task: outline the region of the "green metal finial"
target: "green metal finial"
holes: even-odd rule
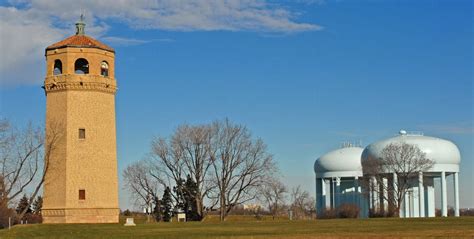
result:
[[[75,25],[76,25],[76,35],[84,35],[85,33],[84,29],[86,24],[84,22],[84,18],[83,14],[81,14],[80,19]]]

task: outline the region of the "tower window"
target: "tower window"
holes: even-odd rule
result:
[[[80,189],[79,192],[79,200],[85,200],[86,198],[86,191],[84,189]]]
[[[61,61],[57,59],[56,61],[55,59],[53,71],[53,75],[61,75],[62,73],[62,63]]]
[[[80,128],[79,131],[79,139],[85,139],[86,135],[85,134],[85,129],[84,128]]]
[[[83,58],[80,58],[76,60],[75,65],[75,73],[78,74],[88,74],[89,72],[89,64],[87,60]]]
[[[106,61],[102,61],[101,66],[101,75],[107,77],[109,76],[109,66],[107,62]]]

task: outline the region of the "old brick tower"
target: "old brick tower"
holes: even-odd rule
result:
[[[116,145],[115,106],[115,96],[117,85],[114,76],[114,49],[84,34],[83,16],[76,25],[76,34],[61,41],[48,46],[45,51],[47,66],[44,88],[46,95],[46,138],[59,132],[61,136],[54,146],[50,157],[44,185],[44,199],[42,213],[44,223],[117,223],[119,214]]]

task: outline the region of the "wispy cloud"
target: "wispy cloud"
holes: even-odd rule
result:
[[[174,42],[174,40],[169,38],[162,38],[147,40],[131,38],[127,38],[111,36],[107,36],[100,39],[104,41],[111,44],[117,46],[131,46],[145,44],[153,42],[163,42],[167,43]]]
[[[474,134],[474,127],[472,122],[461,122],[457,123],[436,124],[430,124],[420,125],[420,128],[424,130],[438,132],[438,133],[459,134]]]
[[[150,41],[137,39],[130,38],[126,38],[109,36],[107,37],[102,37],[101,39],[108,43],[110,43],[114,45],[123,45],[127,46],[132,45],[139,45],[147,43],[151,42]]]
[[[171,42],[173,39],[159,39],[147,40],[109,36],[104,36],[110,28],[110,20],[117,21],[136,29],[152,29],[174,31],[250,31],[262,33],[292,33],[321,30],[323,28],[317,24],[300,22],[296,20],[299,14],[286,8],[284,3],[280,4],[273,3],[269,0],[208,0],[204,1],[194,0],[185,1],[179,0],[125,0],[121,1],[111,0],[83,0],[79,1],[75,0],[11,0],[8,6],[0,7],[0,64],[0,85],[37,84],[42,82],[44,69],[41,65],[44,48],[48,45],[63,38],[72,32],[71,26],[77,19],[81,12],[85,13],[87,26],[86,33],[114,44],[121,45],[137,45],[156,41],[161,42]],[[305,0],[307,3],[320,1]],[[32,69],[38,66],[42,69]],[[24,68],[31,69],[25,72]]]
[[[310,5],[314,4],[321,5],[326,3],[326,1],[324,0],[293,0],[294,2],[302,4]]]

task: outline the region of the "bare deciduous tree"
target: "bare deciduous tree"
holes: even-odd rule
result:
[[[183,153],[178,146],[173,141],[169,142],[164,138],[160,138],[153,139],[151,154],[150,165],[154,174],[163,174],[167,179],[171,183],[170,181],[177,182],[183,178],[184,174],[184,166]]]
[[[380,203],[380,211],[391,215],[398,216],[402,204],[406,194],[410,187],[411,183],[418,179],[420,172],[424,172],[433,167],[434,161],[427,158],[425,153],[419,149],[416,145],[404,143],[392,143],[382,149],[380,158],[368,158],[362,162],[364,178],[363,183],[366,192],[373,191],[379,196],[376,200],[388,202],[388,212],[384,212],[383,203]]]
[[[212,123],[212,136],[210,144],[208,145],[213,174],[220,208],[220,219],[222,222],[232,209],[237,205],[255,199],[256,195],[256,191],[276,169],[272,156],[267,151],[266,146],[261,139],[253,140],[249,131],[243,125],[234,125],[228,120],[223,120],[225,121]]]
[[[290,207],[293,212],[294,217],[300,219],[307,218],[307,217],[311,218],[313,213],[315,213],[315,199],[310,196],[308,192],[302,189],[300,185],[297,185],[299,186],[293,188],[291,192],[291,203]]]
[[[196,201],[197,214],[202,218],[204,215],[204,200],[212,186],[207,180],[206,176],[211,165],[209,160],[208,145],[211,139],[211,131],[210,127],[205,125],[193,126],[183,125],[177,129],[173,138],[174,143],[182,153],[186,173],[196,182],[197,189],[194,196]]]
[[[30,204],[38,194],[45,180],[46,173],[50,167],[49,159],[52,153],[55,149],[62,135],[62,129],[59,124],[49,125],[49,133],[45,139],[42,128],[33,128],[31,124],[23,130],[19,130],[14,128],[9,125],[8,121],[2,120],[0,123],[0,158],[0,200],[6,205],[29,188],[33,189],[29,200]],[[27,210],[23,210],[18,217],[22,218]]]
[[[0,124],[0,153],[1,157],[0,162],[0,176],[3,183],[2,187],[4,192],[2,195],[3,200],[7,203],[19,196],[25,189],[35,178],[40,169],[40,165],[42,160],[40,152],[44,142],[43,141],[44,138],[42,130],[33,128],[30,124],[25,130],[19,130],[12,127],[7,120],[3,120]]]
[[[174,186],[173,195],[176,206],[183,206],[182,201],[185,194],[194,198],[193,202],[200,218],[204,217],[204,202],[210,204],[209,209],[220,203],[221,221],[226,217],[233,207],[255,198],[257,189],[275,169],[272,157],[267,152],[266,146],[262,140],[253,140],[249,132],[244,126],[234,125],[227,120],[211,124],[194,126],[184,125],[178,127],[169,139],[160,137],[153,140],[151,153],[147,165],[149,174],[153,177],[167,183],[170,187]],[[131,170],[125,172],[127,181],[137,180],[137,170]],[[183,185],[188,175],[196,185],[191,191]],[[126,185],[139,196],[138,190],[147,191],[142,188],[131,185]]]
[[[276,215],[281,212],[282,208],[283,208],[286,195],[285,195],[288,191],[286,186],[282,182],[276,178],[273,178],[262,184],[260,191],[260,193],[264,200],[267,205],[268,209],[272,215],[274,221]]]
[[[139,206],[146,206],[150,205],[153,201],[157,199],[160,193],[159,186],[165,184],[161,178],[151,172],[150,165],[148,165],[146,160],[140,160],[130,165],[123,171],[123,175],[125,183],[125,188],[129,190],[133,199],[135,199],[135,203]]]
[[[210,126],[206,125],[191,126],[187,125],[182,125],[176,129],[169,142],[164,138],[157,138],[152,143],[152,164],[156,172],[162,172],[172,181],[174,185],[180,185],[188,174],[196,184],[197,188],[196,192],[191,192],[194,194],[198,217],[204,217],[204,200],[212,186],[207,179],[210,163],[208,150],[211,134]],[[179,201],[178,194],[181,194],[180,190],[186,190],[186,187],[176,187],[177,193],[173,194],[174,199]]]

